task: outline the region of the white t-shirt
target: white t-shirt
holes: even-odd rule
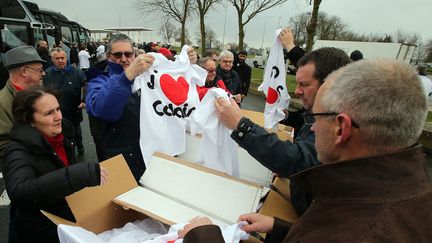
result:
[[[259,91],[263,91],[266,96],[266,103],[264,113],[264,128],[271,129],[275,126],[285,117],[285,113],[283,111],[289,105],[290,97],[286,85],[286,76],[284,59],[283,48],[279,38],[280,28],[275,33],[274,38],[275,40],[270,52],[265,69],[262,84],[258,88]]]
[[[227,128],[219,121],[214,105],[215,99],[222,97],[229,101],[228,95],[226,91],[220,88],[213,88],[208,90],[208,91],[197,108],[196,112],[191,117],[191,132],[193,136],[196,131],[200,131],[202,128],[202,136],[197,157],[196,162],[200,163],[207,167],[238,177],[239,177],[238,149],[238,145],[230,136],[231,130]]]
[[[177,155],[185,152],[186,136],[186,119],[194,112],[199,101],[196,85],[203,86],[207,75],[206,70],[194,64],[191,65],[187,53],[187,46],[183,46],[180,56],[173,62],[165,58],[162,54],[156,53],[150,53],[155,59],[151,68],[146,72],[136,78],[133,85],[133,92],[141,88],[140,127],[140,146],[145,162],[148,163],[156,151],[172,155]]]
[[[100,45],[97,49],[96,51],[97,53],[97,57],[98,57],[105,53],[105,46],[104,45]]]
[[[90,60],[89,60],[91,57],[87,51],[85,50],[81,50],[78,55],[79,61],[79,68],[82,69],[88,69],[90,66]]]

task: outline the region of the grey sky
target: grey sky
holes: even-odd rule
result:
[[[408,33],[419,33],[424,41],[432,39],[431,25],[432,21],[432,0],[427,0],[323,0],[320,9],[331,15],[338,15],[344,22],[348,24],[350,29],[359,33],[370,33],[393,34],[399,29]],[[28,0],[39,4],[40,7],[52,9],[60,12],[70,19],[78,22],[89,29],[100,29],[110,27],[126,26],[135,27],[146,27],[156,29],[153,33],[146,35],[144,41],[161,40],[158,32],[160,23],[157,16],[151,16],[143,17],[133,6],[133,0],[120,1],[116,0],[72,0]],[[280,7],[263,12],[253,19],[246,27],[246,33],[245,42],[254,47],[260,47],[264,37],[264,46],[270,46],[273,41],[273,34],[279,23],[283,26],[287,25],[290,17],[300,13],[311,11],[312,7],[308,5],[309,0],[290,0]],[[233,6],[219,8],[208,15],[206,21],[217,34],[218,40],[222,42],[223,36],[225,14],[227,15],[225,35],[225,43],[232,42],[237,42],[238,27],[237,22],[237,15]],[[198,18],[194,17],[186,24],[190,35],[195,36],[198,30]],[[192,37],[193,42],[197,40]]]

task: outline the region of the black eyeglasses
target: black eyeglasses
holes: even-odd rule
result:
[[[304,123],[307,125],[312,125],[315,123],[315,119],[313,119],[313,117],[318,116],[336,116],[340,114],[340,112],[328,112],[316,113],[306,112],[302,114],[303,120],[304,118]],[[352,126],[359,128],[359,125],[351,119]]]
[[[110,54],[114,56],[115,58],[120,59],[123,55],[127,58],[133,57],[131,56],[134,55],[134,52],[113,52],[115,53],[110,52]]]

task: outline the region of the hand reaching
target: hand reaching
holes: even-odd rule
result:
[[[268,233],[272,231],[274,222],[274,218],[272,217],[261,214],[255,213],[248,213],[250,214],[245,214],[240,216],[238,220],[239,221],[245,221],[249,223],[248,225],[243,226],[243,230],[248,233],[253,232],[264,233]]]

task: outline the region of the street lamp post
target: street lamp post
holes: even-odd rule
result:
[[[261,45],[261,49],[263,50],[263,46],[265,35],[266,27],[267,19],[271,17],[272,16],[269,16],[265,17],[265,19],[263,31],[262,41]]]
[[[223,40],[222,43],[224,47],[225,44],[225,35],[226,25],[227,11],[228,7],[226,7],[225,16],[224,22],[223,35]]]

